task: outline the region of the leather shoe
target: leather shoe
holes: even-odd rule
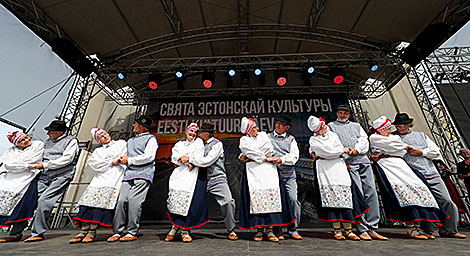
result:
[[[279,240],[277,236],[273,235],[268,235],[267,238],[269,241],[275,242],[279,242]]]
[[[177,236],[176,235],[172,235],[168,234],[167,235],[164,241],[167,242],[171,242],[169,241],[175,240],[173,239]]]
[[[228,238],[228,239],[233,241],[238,240],[238,235],[237,237],[236,233],[233,232],[229,234],[227,238]]]
[[[81,242],[85,237],[85,235],[78,235],[73,238],[69,240],[69,244],[73,244]]]
[[[42,235],[38,236],[31,236],[24,241],[26,243],[33,242],[37,242],[42,241],[46,238]]]
[[[435,240],[436,237],[435,236],[431,234],[425,234],[427,233],[423,234],[424,235],[429,239],[431,240]]]
[[[297,240],[302,240],[303,239],[302,236],[301,236],[298,234],[290,234],[289,236],[294,239]]]
[[[15,236],[7,237],[0,239],[0,243],[12,242],[16,242],[21,241],[22,237],[22,235],[19,235]]]
[[[408,235],[407,233],[408,238],[420,240],[428,240],[428,237],[426,235],[422,234],[418,234],[412,235],[408,233]]]
[[[258,242],[263,240],[263,233],[259,232],[257,232],[253,238],[254,241]]]
[[[285,240],[285,238],[282,234],[278,236],[277,237],[279,241],[284,240]]]
[[[95,235],[92,235],[88,234],[82,241],[82,243],[91,243],[95,241]]]
[[[346,238],[340,233],[338,233],[334,235],[334,239],[337,240],[346,240]]]
[[[360,239],[355,233],[351,232],[348,234],[347,235],[347,239],[350,240],[356,241],[360,241]]]
[[[124,236],[119,239],[120,242],[127,242],[134,241],[138,239],[138,237],[131,234],[128,234]]]
[[[370,241],[372,241],[372,239],[369,234],[368,234],[364,232],[364,234],[362,234],[359,236],[361,240]]]
[[[192,239],[190,235],[186,235],[182,236],[182,242],[184,243],[188,243],[192,242]]]
[[[119,234],[114,234],[114,235],[108,238],[107,241],[108,242],[115,242],[119,240],[122,236]]]
[[[466,237],[467,236],[461,233],[454,233],[444,234],[440,233],[439,235],[440,237],[453,238],[465,239]]]
[[[388,238],[384,236],[377,233],[373,233],[375,234],[370,234],[370,237],[374,240],[378,240],[387,241],[388,239]]]

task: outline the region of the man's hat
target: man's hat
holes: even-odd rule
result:
[[[413,122],[413,118],[409,118],[408,114],[406,113],[398,113],[395,117],[395,118],[392,124],[395,125],[399,125],[408,124]]]
[[[206,132],[213,133],[215,132],[214,125],[210,123],[203,123],[200,127],[199,131],[202,132]]]
[[[139,117],[134,121],[141,125],[147,128],[148,129],[152,129],[153,127],[151,126],[152,122],[152,120],[148,117],[144,115],[143,115]]]
[[[348,104],[340,104],[336,109],[336,111],[340,110],[344,110],[351,111],[351,110]]]
[[[67,130],[67,126],[65,122],[60,120],[53,120],[47,127],[43,128],[48,131],[60,131],[65,132]]]
[[[279,115],[281,116],[277,116],[273,119],[275,119],[275,121],[277,121],[288,124],[290,126],[292,126],[291,122],[292,122],[291,118],[288,118],[290,117],[283,115]]]

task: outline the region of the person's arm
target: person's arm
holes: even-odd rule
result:
[[[282,164],[289,165],[295,165],[299,158],[299,149],[296,140],[294,139],[291,144],[290,151],[290,152],[280,157],[282,161]]]
[[[101,151],[105,150],[105,149],[101,147],[102,148],[96,148],[87,162],[88,165],[93,171],[98,172],[102,172],[106,171],[110,168],[112,167],[112,159],[110,158],[104,158],[104,157]]]
[[[206,167],[210,166],[217,161],[217,160],[224,152],[223,145],[221,142],[217,142],[211,149],[206,156],[203,156],[203,154],[197,154],[189,159],[189,162],[194,165],[200,167]]]
[[[158,143],[155,137],[151,137],[148,141],[143,154],[133,157],[128,157],[128,165],[143,165],[151,162],[155,160],[157,149],[158,151]]]
[[[62,155],[62,156],[56,159],[43,162],[43,169],[46,171],[50,169],[58,169],[66,166],[72,163],[79,149],[77,139],[72,139],[67,146]]]
[[[15,172],[32,171],[29,167],[31,163],[32,164],[37,162],[41,160],[43,154],[44,148],[44,143],[40,141],[33,141],[32,145],[29,146],[25,151],[20,154],[14,154],[13,150],[8,150],[1,158],[6,170],[13,173]]]
[[[425,136],[426,138],[427,148],[423,150],[423,156],[426,157],[430,159],[432,159],[436,158],[440,156],[439,148],[426,134]]]
[[[239,147],[243,155],[244,155],[250,159],[258,163],[262,163],[265,161],[266,157],[264,153],[259,149],[253,146],[253,142],[250,137],[245,136],[240,139],[240,145]]]
[[[361,127],[360,130],[360,137],[359,137],[357,142],[354,147],[357,150],[358,154],[366,154],[369,148],[369,144],[368,137],[364,130]]]

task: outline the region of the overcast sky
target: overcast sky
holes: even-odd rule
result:
[[[0,4],[0,51],[0,67],[1,73],[0,86],[1,90],[0,99],[0,116],[13,122],[28,128],[45,108],[60,86],[54,89],[22,107],[7,115],[1,116],[7,111],[49,87],[67,78],[72,71],[65,63],[52,52],[51,48],[26,27]],[[70,88],[70,83],[59,95],[55,101],[50,105],[35,127],[32,133],[34,139],[46,139],[44,128],[55,116],[60,114]],[[456,34],[443,44],[443,47],[464,46],[470,46],[470,24],[467,24]],[[17,129],[0,122],[0,155],[10,146],[6,138],[7,133]]]

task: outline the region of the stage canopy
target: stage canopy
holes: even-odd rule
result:
[[[44,0],[2,0],[0,2],[48,43],[59,37],[70,39],[87,55],[96,55],[100,62],[97,71],[108,95],[122,103],[134,103],[151,98],[165,97],[216,96],[231,95],[330,92],[346,91],[355,88],[361,91],[361,97],[370,98],[378,97],[397,83],[406,72],[399,57],[400,51],[397,47],[403,42],[412,42],[428,25],[444,22],[450,26],[449,37],[467,22],[469,17],[469,1],[445,0],[396,1],[362,0],[353,1],[345,0],[281,0],[277,1],[257,0],[222,1],[218,0],[140,0],[130,1],[118,0],[96,1]],[[274,83],[273,72],[280,69],[288,71],[288,83],[281,88]],[[208,90],[202,86],[201,77],[202,72],[216,72],[214,86]],[[336,87],[330,79],[331,71],[337,68],[344,70],[345,82]],[[162,79],[157,90],[150,89],[147,83],[148,74],[161,74]],[[266,75],[264,83],[252,74],[252,70],[259,66]],[[224,74],[230,67],[238,72],[229,84]],[[308,65],[315,66],[314,77],[305,77],[303,70]],[[175,71],[181,71],[188,77],[184,83],[177,83]],[[379,64],[379,71],[371,72],[368,67],[373,63]],[[119,80],[116,76],[120,71],[126,74],[126,80]]]

